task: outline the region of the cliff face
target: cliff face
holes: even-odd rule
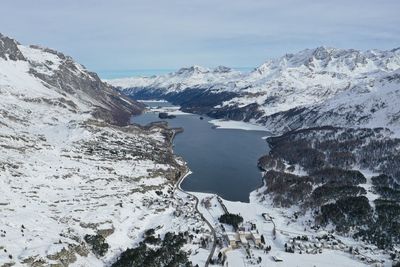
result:
[[[131,115],[140,113],[143,107],[142,105],[126,97],[109,85],[102,82],[96,74],[85,69],[85,67],[75,62],[72,58],[54,50],[37,46],[23,46],[16,41],[6,36],[0,35],[0,54],[2,69],[7,68],[9,71],[2,72],[4,81],[9,74],[8,79],[12,85],[16,81],[12,79],[18,75],[21,78],[32,79],[58,94],[63,101],[79,101],[90,109],[92,114],[96,117],[117,125],[126,125]]]

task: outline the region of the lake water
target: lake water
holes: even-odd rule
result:
[[[174,140],[174,152],[178,155],[183,157],[192,172],[181,184],[182,189],[189,191],[215,193],[227,200],[249,202],[249,193],[262,185],[262,177],[257,165],[258,158],[267,153],[268,149],[266,141],[262,137],[268,136],[268,132],[258,131],[250,131],[234,129],[215,129],[212,124],[207,121],[211,119],[204,116],[204,120],[200,120],[200,116],[191,114],[189,115],[177,115],[176,118],[164,120],[167,121],[170,127],[184,127],[184,132],[177,135]],[[158,113],[145,113],[138,116],[132,117],[132,122],[144,125],[156,121],[161,121],[158,117]],[[170,106],[170,103],[148,102],[144,103],[150,106]]]

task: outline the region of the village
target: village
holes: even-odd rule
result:
[[[316,263],[309,266],[329,266],[332,260],[341,262],[340,266],[389,266],[389,261],[381,258],[379,252],[372,247],[357,245],[346,241],[326,231],[300,231],[296,229],[286,229],[289,227],[278,227],[277,218],[266,212],[259,212],[255,209],[251,210],[238,209],[248,214],[241,213],[235,214],[229,212],[234,207],[241,205],[245,207],[249,203],[229,202],[215,195],[200,193],[195,194],[200,200],[199,209],[213,225],[217,239],[217,247],[213,256],[210,261],[210,266],[298,266],[297,260],[300,256],[305,262]]]

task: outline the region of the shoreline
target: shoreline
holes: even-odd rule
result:
[[[166,103],[169,101],[163,100],[157,100],[155,99],[151,100],[147,100],[139,99],[135,101],[143,103],[144,102],[157,103]]]
[[[186,112],[181,110],[181,106],[174,105],[170,103],[171,106],[166,106],[154,108],[148,108],[148,107],[143,110],[143,113],[154,113],[165,112],[172,115],[186,115],[203,117],[207,122],[211,124],[214,129],[228,129],[235,130],[256,131],[260,131],[265,132],[269,134],[268,136],[273,135],[265,126],[250,122],[232,120],[230,119],[217,119],[204,114]],[[164,100],[137,100],[138,102],[143,103],[147,102],[152,103],[169,103],[168,101]]]
[[[204,267],[208,267],[211,260],[215,252],[217,243],[217,239],[216,232],[214,228],[211,223],[207,220],[203,214],[198,208],[199,202],[199,198],[195,195],[192,193],[186,191],[181,188],[181,184],[185,178],[189,176],[192,172],[191,172],[183,158],[179,157],[182,161],[184,164],[185,170],[184,172],[175,184],[174,188],[174,192],[175,194],[177,189],[178,191],[182,192],[182,193],[192,197],[195,199],[195,209],[202,219],[208,226],[213,236],[213,244],[210,252],[207,258]]]
[[[206,223],[211,231],[213,238],[213,242],[211,250],[205,262],[201,261],[204,266],[208,267],[214,254],[225,250],[223,249],[219,250],[216,243],[217,237],[217,230],[219,235],[221,234],[217,228],[214,229],[213,225],[217,225],[219,214],[212,211],[208,215],[206,209],[199,204],[204,199],[208,197],[221,198],[223,202],[231,212],[241,214],[245,220],[255,222],[269,241],[273,248],[272,255],[279,255],[285,251],[282,248],[288,237],[299,236],[304,235],[314,237],[321,233],[319,232],[313,232],[308,229],[303,231],[299,227],[299,225],[293,225],[289,227],[286,223],[286,216],[281,216],[282,209],[276,209],[268,210],[267,214],[270,218],[270,225],[265,225],[264,219],[260,219],[259,215],[266,211],[266,209],[273,207],[259,202],[259,195],[261,191],[265,186],[265,182],[262,178],[262,184],[250,192],[248,202],[225,200],[216,193],[189,191],[183,190],[181,186],[184,180],[192,173],[189,168],[183,157],[177,156],[177,161],[182,167],[182,172],[179,178],[175,183],[174,188],[175,195],[177,190],[195,200],[195,211],[200,215],[202,220]],[[341,262],[346,262],[346,264],[356,264],[353,266],[359,266],[359,262],[347,254],[341,251],[337,253],[333,250],[328,248],[324,250],[324,254],[320,256],[309,255],[305,253],[304,255],[296,254],[285,254],[285,261],[292,263],[296,262],[297,257],[301,257],[301,262],[316,261],[326,267],[323,257],[332,257],[339,258]],[[243,255],[243,250],[233,250],[227,257],[228,263],[236,262],[237,258]],[[339,236],[344,243],[349,246],[354,245],[353,241]],[[171,140],[171,145],[172,153],[174,153],[173,147],[174,137],[178,133],[174,131]],[[265,259],[263,254],[258,254],[259,257],[263,257],[264,261],[268,259],[268,255]],[[264,171],[260,170],[261,178]],[[365,257],[371,256],[369,255],[362,255]]]
[[[220,119],[216,119],[209,117],[207,117],[211,119],[208,122],[213,125],[216,129],[230,129],[235,130],[256,131],[262,131],[268,133],[272,135],[265,126],[260,125],[251,123],[249,122],[230,120]]]
[[[203,194],[212,195],[222,199],[222,201],[227,201],[216,193],[203,192],[199,192],[185,191],[181,186],[182,182],[192,173],[183,157],[178,156],[174,153],[173,146],[173,142],[176,134],[180,133],[171,128],[173,131],[170,141],[170,148],[173,154],[177,157],[176,159],[177,163],[181,164],[183,171],[180,176],[178,180],[175,182],[173,190],[175,195],[177,190],[186,195],[192,197],[195,201],[195,208],[196,212],[200,215],[201,219],[207,224],[212,234],[213,238],[213,242],[211,250],[205,262],[205,267],[208,267],[217,249],[217,235],[216,231],[211,223],[202,212],[199,208],[200,199],[196,194]],[[263,187],[264,183],[262,185],[256,188],[249,193],[249,202],[236,201],[236,203],[242,204],[246,205],[251,203],[251,195],[258,190]],[[262,173],[260,170],[261,177],[262,179]]]
[[[217,249],[217,233],[213,226],[214,221],[207,219],[205,214],[202,213],[201,208],[199,208],[200,198],[196,194],[206,194],[213,195],[220,198],[225,202],[226,200],[221,197],[216,193],[191,191],[185,191],[182,187],[183,181],[192,173],[183,157],[176,155],[173,148],[175,136],[186,129],[182,128],[171,128],[168,126],[164,128],[171,130],[171,134],[169,138],[169,148],[172,154],[176,157],[175,160],[178,165],[181,172],[179,178],[174,182],[173,189],[175,195],[178,191],[190,197],[195,200],[195,210],[200,216],[202,221],[206,223],[211,232],[213,241],[211,249],[204,266],[208,267]],[[256,125],[244,122],[239,122],[230,120],[228,121],[216,120],[207,116],[205,119],[216,129],[248,130],[251,131],[261,131],[269,133],[266,129]],[[251,204],[251,194],[263,187],[263,183],[248,194],[248,202],[236,201],[237,203],[244,204]],[[145,109],[144,112],[151,112],[156,113],[165,110],[172,111],[167,108],[161,108],[157,109]],[[201,115],[190,113],[180,113],[183,115],[194,115],[199,116]],[[260,177],[262,180],[262,171],[260,171]],[[265,154],[262,154],[258,157],[261,157]]]
[[[257,131],[261,131],[266,132],[266,136],[262,137],[263,140],[273,135],[265,127],[247,122],[221,119],[216,119],[209,117],[205,115],[208,123],[210,123],[214,129],[230,129],[234,130]],[[167,125],[165,128],[172,131],[172,135],[170,136],[169,145],[171,152],[181,160],[184,164],[184,168],[183,173],[175,183],[174,185],[174,189],[176,188],[188,194],[191,194],[188,192],[197,193],[213,194],[225,200],[225,199],[216,193],[196,191],[186,191],[181,188],[181,185],[184,179],[188,177],[192,173],[188,167],[186,162],[183,157],[177,156],[174,152],[173,147],[173,143],[176,135],[185,131],[184,127],[177,127],[171,128]],[[263,171],[260,171],[261,177],[261,185],[255,188],[249,192],[248,197],[248,202],[244,202],[239,200],[234,202],[250,203],[250,195],[255,191],[256,191],[264,186],[263,177]],[[162,107],[158,109],[145,108],[142,113],[155,113],[163,111],[168,111],[168,107]],[[172,106],[179,110],[178,111],[179,115],[189,115],[202,116],[195,113],[188,113],[180,111],[181,106]],[[165,100],[136,100],[142,102],[152,102],[169,103]],[[145,126],[139,125],[141,127],[145,127],[153,123],[151,123]],[[258,157],[260,158],[266,154],[262,154]]]
[[[186,191],[181,188],[181,184],[185,178],[189,176],[192,173],[187,165],[187,163],[182,157],[178,156],[174,153],[173,146],[173,142],[176,135],[184,131],[183,127],[181,131],[179,131],[175,128],[168,128],[172,130],[172,134],[169,141],[170,143],[169,149],[171,150],[172,154],[176,156],[176,160],[177,164],[181,166],[183,170],[179,178],[174,184],[173,191],[175,195],[177,190],[184,194],[185,194],[195,199],[195,208],[196,212],[200,215],[201,219],[206,223],[210,230],[213,236],[213,244],[210,252],[205,262],[205,267],[208,267],[211,260],[215,252],[217,244],[217,239],[216,232],[214,228],[210,222],[206,219],[202,212],[198,209],[199,201],[198,197],[192,193]],[[180,164],[182,162],[183,166]]]

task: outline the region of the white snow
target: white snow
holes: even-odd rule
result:
[[[264,236],[267,246],[271,246],[271,251],[267,254],[262,250],[254,248],[250,241],[252,259],[246,259],[247,254],[243,247],[231,250],[226,253],[227,257],[227,264],[224,266],[297,266],[301,267],[314,266],[319,266],[323,267],[336,266],[368,266],[367,264],[348,252],[344,249],[326,247],[322,249],[322,253],[312,254],[307,254],[304,250],[303,254],[295,253],[286,253],[284,250],[285,243],[289,243],[290,237],[306,235],[312,240],[317,236],[321,236],[327,233],[323,230],[315,231],[309,228],[302,220],[294,221],[292,215],[296,210],[273,207],[269,200],[262,196],[265,188],[261,188],[254,191],[250,194],[250,203],[234,202],[221,199],[230,213],[239,214],[244,218],[244,222],[250,222],[256,225],[259,234]],[[221,229],[218,219],[223,213],[223,210],[217,199],[216,195],[206,193],[190,192],[198,197],[201,203],[205,200],[210,203],[208,209],[202,204],[199,205],[199,209],[203,214],[214,226],[217,232],[217,236],[222,237],[233,230],[230,226],[225,225],[225,231]],[[337,236],[342,242],[348,246],[358,247],[361,253],[371,258],[378,261],[384,260],[386,262],[383,266],[391,266],[390,260],[384,252],[374,248],[372,251],[368,249],[363,249],[360,243],[348,238]],[[273,235],[273,223],[264,219],[262,213],[267,213],[273,220],[276,226],[276,239]],[[278,255],[284,262],[275,262],[271,256]],[[261,264],[255,264],[258,257],[262,258]],[[213,256],[216,257],[219,252],[218,249]],[[229,244],[225,243],[225,249]]]
[[[17,46],[28,60],[0,60],[0,249],[0,265],[31,266],[28,261],[44,261],[43,265],[61,263],[52,256],[67,249],[78,258],[69,266],[103,266],[111,264],[123,250],[137,245],[142,239],[143,232],[152,227],[161,227],[156,233],[162,235],[168,231],[188,231],[197,239],[209,235],[209,229],[194,210],[195,201],[183,195],[167,192],[173,189],[171,181],[167,180],[167,173],[175,167],[167,163],[158,163],[155,157],[171,149],[160,129],[156,128],[145,131],[134,126],[122,127],[112,126],[95,119],[91,114],[97,101],[80,96],[80,88],[76,88],[76,94],[68,94],[29,73],[32,68],[50,77],[62,61],[57,55],[38,48],[30,48],[21,45]],[[83,240],[85,235],[107,230],[106,242],[111,246],[105,257],[96,257]],[[188,244],[185,249],[196,262],[204,262],[209,250],[200,248],[200,244]],[[78,249],[88,252],[88,256],[78,255]],[[69,100],[77,106],[73,109],[66,104]],[[157,196],[155,190],[161,190],[164,196]],[[200,231],[194,234],[193,229]]]
[[[155,128],[145,131],[134,126],[119,128],[95,120],[90,114],[96,101],[83,101],[79,97],[63,93],[30,74],[30,69],[50,76],[62,62],[61,58],[42,49],[18,45],[28,61],[16,61],[0,59],[0,161],[0,265],[11,263],[22,267],[25,260],[45,260],[46,264],[59,263],[50,257],[64,249],[75,249],[86,246],[82,238],[87,234],[95,234],[99,231],[111,231],[105,240],[111,247],[105,257],[97,257],[90,251],[87,257],[77,255],[77,260],[70,266],[108,266],[124,249],[138,245],[146,229],[159,227],[156,233],[162,235],[168,231],[190,231],[196,241],[184,247],[193,263],[204,264],[210,248],[200,248],[200,238],[211,238],[210,230],[195,211],[195,199],[178,190],[170,194],[173,186],[164,174],[174,166],[154,161],[154,157],[169,147],[160,129]],[[340,111],[353,110],[355,105],[363,105],[362,114],[379,103],[386,103],[386,107],[379,109],[368,123],[369,126],[390,125],[390,119],[398,115],[398,82],[389,82],[385,77],[395,74],[400,65],[399,50],[362,52],[336,49],[318,48],[267,62],[249,74],[244,74],[221,67],[211,70],[196,66],[181,69],[175,73],[157,77],[123,79],[109,82],[117,86],[165,88],[169,91],[181,91],[188,87],[205,88],[217,91],[231,91],[239,93],[241,97],[225,102],[223,106],[257,103],[266,115],[301,106]],[[365,266],[358,257],[346,252],[346,248],[324,247],[321,255],[284,253],[284,245],[293,236],[306,235],[312,238],[327,232],[310,230],[307,223],[308,215],[298,221],[292,218],[296,209],[276,209],[261,188],[251,193],[249,203],[222,201],[230,212],[241,214],[245,220],[254,223],[272,249],[269,255],[258,249],[251,248],[251,258],[247,259],[243,247],[226,253],[229,266],[248,266],[261,256],[262,262],[257,266]],[[203,193],[192,193],[200,199],[199,210],[214,227],[221,239],[224,232],[217,218],[224,212],[215,195]],[[210,122],[221,128],[237,128],[249,130],[266,130],[261,126],[227,121],[213,120]],[[387,267],[390,262],[384,252],[372,247],[373,251],[360,246],[360,251],[372,259],[385,260]],[[58,105],[63,98],[76,104],[76,111]],[[350,238],[336,237],[341,239],[345,247],[360,245]],[[141,152],[135,155],[112,155],[123,150]],[[262,217],[265,212],[276,224],[276,238],[273,234],[273,223]],[[273,254],[283,259],[281,263],[273,262]],[[178,109],[169,109],[170,114],[182,114]],[[76,63],[79,72],[83,72],[83,67]],[[162,191],[163,197],[155,193],[157,189]],[[228,225],[226,231],[234,231]],[[184,164],[180,158],[177,163]]]
[[[153,88],[168,88],[171,90],[182,90],[188,87],[208,83],[220,83],[218,82],[232,79],[233,80],[237,79],[243,75],[240,72],[232,70],[228,68],[221,72],[222,67],[212,70],[199,66],[193,66],[181,69],[176,72],[160,76],[142,77],[122,78],[118,79],[104,80],[114,86],[123,88],[151,86]]]
[[[61,62],[61,60],[57,55],[43,51],[44,50],[40,48],[26,47],[28,46],[19,45],[18,47],[19,49],[26,58],[32,63],[36,65],[40,65],[39,71],[45,74],[52,74],[51,70],[59,69],[58,68]],[[37,66],[36,69],[38,69]]]
[[[227,120],[219,119],[214,119],[209,121],[210,123],[214,125],[219,129],[237,129],[255,131],[267,131],[267,129],[263,126],[246,122],[240,121]]]
[[[261,115],[255,118],[254,123],[265,126],[272,132],[282,132],[291,128],[292,123],[298,127],[309,127],[321,125],[353,126],[366,127],[388,127],[399,134],[400,130],[400,108],[397,104],[400,100],[399,87],[400,49],[384,51],[375,50],[361,51],[350,49],[339,49],[323,47],[312,49],[307,49],[294,54],[289,54],[279,58],[269,60],[250,73],[240,73],[229,70],[225,72],[213,71],[196,66],[189,68],[185,68],[177,72],[159,76],[111,80],[107,82],[125,89],[126,94],[133,93],[137,90],[160,91],[166,93],[178,93],[188,88],[216,93],[221,92],[234,92],[237,96],[213,108],[244,107],[255,102]],[[281,113],[295,108],[305,108],[300,115],[287,117]]]
[[[191,113],[187,113],[180,110],[180,106],[166,106],[162,107],[163,106],[159,107],[155,107],[149,108],[148,107],[147,112],[156,113],[165,112],[169,114],[170,115],[192,115]]]

